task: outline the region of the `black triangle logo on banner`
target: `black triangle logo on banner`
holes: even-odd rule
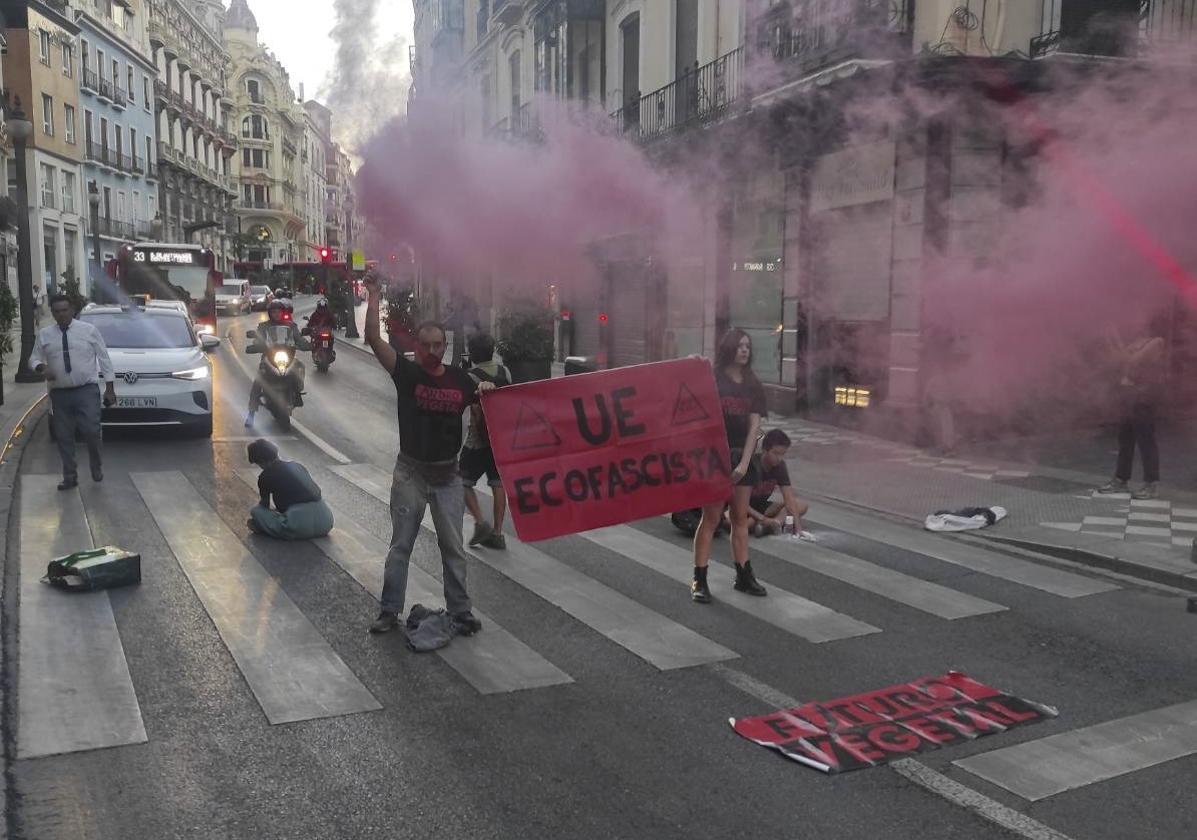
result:
[[[522,403],[517,415],[516,426],[513,438],[512,449],[517,451],[561,446],[562,440],[545,417],[526,403]]]
[[[711,419],[709,414],[685,383],[681,382],[672,415],[672,426],[679,426]]]

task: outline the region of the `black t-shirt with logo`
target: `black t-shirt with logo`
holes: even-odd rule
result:
[[[755,413],[764,418],[768,412],[765,391],[758,381],[745,379],[738,383],[730,379],[721,370],[716,373],[717,388],[720,399],[730,449],[743,452],[749,428],[749,415]]]
[[[268,506],[272,497],[275,509],[281,512],[285,512],[294,505],[321,500],[321,491],[308,472],[301,464],[278,459],[267,465],[259,475],[258,484],[262,504]]]
[[[755,500],[768,500],[778,487],[791,487],[791,482],[786,463],[781,461],[771,468],[766,468],[762,460],[758,459],[757,464],[759,475],[759,481],[753,488],[751,492],[751,498]]]
[[[398,416],[400,435],[400,452],[412,460],[427,463],[441,463],[455,461],[462,444],[462,417],[464,410],[476,399],[477,383],[464,371],[454,366],[445,366],[440,376],[432,375],[422,367],[399,354],[393,373],[398,399]]]

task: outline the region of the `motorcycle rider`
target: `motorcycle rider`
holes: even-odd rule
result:
[[[259,323],[256,329],[257,337],[254,342],[262,349],[263,355],[270,346],[282,345],[299,350],[311,350],[311,343],[307,340],[289,317],[287,304],[277,298],[269,303],[267,310],[268,319]],[[255,416],[263,393],[260,376],[257,376],[251,388],[248,411],[245,425],[248,429],[254,425]],[[292,373],[296,381],[296,407],[302,407],[306,370],[302,362],[296,357]],[[264,354],[261,365],[268,364]]]
[[[315,310],[308,320],[307,330],[311,333],[316,333],[322,328],[326,328],[330,330],[334,329],[336,325],[336,319],[326,299],[322,298],[317,303]]]

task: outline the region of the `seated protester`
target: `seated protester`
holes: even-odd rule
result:
[[[327,535],[333,528],[333,514],[322,498],[321,491],[305,468],[298,463],[280,460],[276,445],[259,438],[248,446],[249,461],[262,469],[259,479],[260,504],[252,509],[247,525],[254,532],[284,540],[303,540]]]
[[[764,436],[758,467],[760,478],[751,491],[749,506],[750,531],[756,537],[780,533],[784,526],[784,517],[786,513],[793,517],[794,534],[806,541],[816,542],[814,535],[803,529],[802,518],[809,510],[807,503],[795,496],[793,492],[787,466],[784,459],[791,444],[790,438],[781,429],[773,429]],[[780,486],[783,498],[778,501],[770,501],[774,491]]]

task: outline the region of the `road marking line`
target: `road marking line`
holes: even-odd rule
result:
[[[890,763],[889,767],[898,774],[951,803],[1011,831],[1028,840],[1071,840],[1069,837],[1020,812],[945,776],[919,761],[907,758]],[[721,663],[714,663],[706,668],[734,687],[776,709],[789,709],[804,705],[801,701],[738,670]]]
[[[955,762],[961,768],[1031,801],[1038,801],[1062,792],[1086,786],[1197,753],[1197,701],[1189,701],[983,753]]]
[[[751,542],[751,548],[793,565],[843,582],[865,591],[944,619],[951,620],[1006,611],[1006,606],[980,598],[839,552],[809,543],[802,543],[789,538],[777,539],[770,537]]]
[[[58,491],[56,475],[21,475],[19,523],[20,549],[17,758],[24,759],[141,743],[148,740],[108,592],[66,593],[39,582],[50,560],[94,546],[79,490]]]
[[[573,683],[573,678],[514,636],[476,607],[472,612],[484,623],[483,631],[472,636],[457,638],[449,645],[435,652],[481,694],[501,693]],[[384,567],[379,558],[385,557],[389,547],[360,525],[339,507],[333,507],[336,524],[328,538],[313,541],[320,549],[377,600],[381,597]],[[413,562],[409,566],[406,602],[421,603],[432,608],[443,606],[442,583]],[[354,480],[341,467],[333,467],[334,472],[377,498],[378,493]],[[256,470],[238,470],[238,475],[252,487],[257,487]],[[384,503],[390,500],[384,495]]]
[[[271,725],[379,710],[383,707],[332,648],[325,638],[220,518],[181,471],[131,473],[131,480]]]
[[[1024,814],[949,778],[915,759],[900,759],[890,765],[895,772],[930,792],[989,821],[1030,840],[1071,840],[1068,836]]]

